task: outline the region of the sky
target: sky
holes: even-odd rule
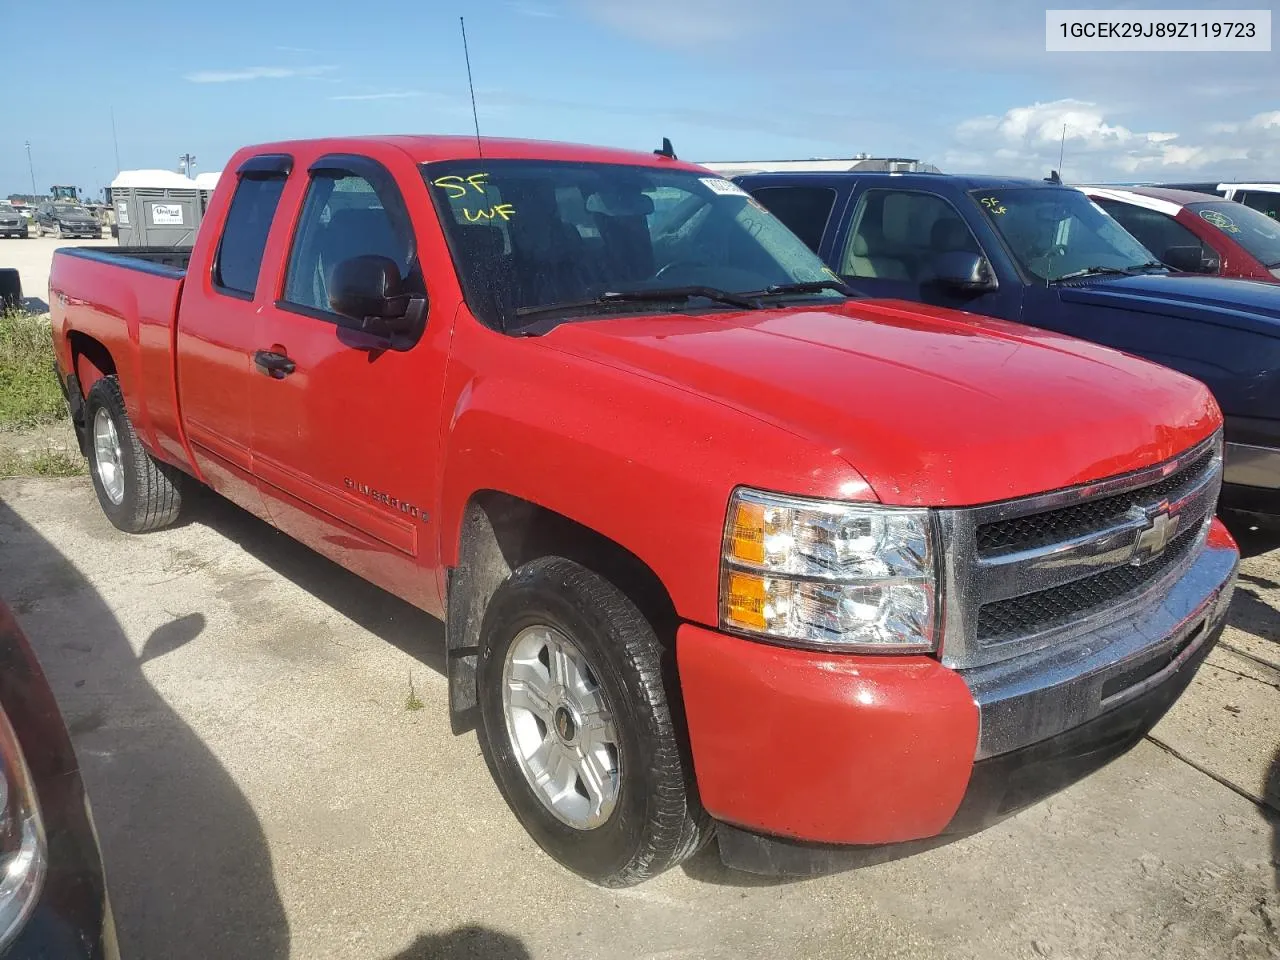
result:
[[[28,140],[38,193],[55,183],[79,185],[95,196],[120,168],[177,168],[180,154],[195,154],[195,173],[218,169],[245,143],[322,135],[472,132],[472,119],[458,17],[466,18],[481,133],[651,149],[670,136],[680,157],[697,161],[848,157],[860,152],[927,159],[946,171],[1042,176],[1057,166],[1063,124],[1067,127],[1062,175],[1069,180],[1280,178],[1280,46],[1272,53],[1046,53],[1044,5],[1012,0],[501,0],[432,0],[359,5],[347,0],[223,0],[205,4],[126,0],[0,0],[0,34],[10,55],[27,55],[28,69],[0,74],[0,197],[32,189],[25,144]],[[1198,0],[1201,9],[1249,6]]]

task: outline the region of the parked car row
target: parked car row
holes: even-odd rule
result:
[[[681,862],[714,838],[726,864],[760,872],[807,872],[860,856],[861,848],[970,832],[1010,814],[1133,746],[1176,700],[1220,636],[1235,583],[1239,551],[1216,515],[1226,453],[1236,486],[1249,478],[1240,450],[1257,447],[1256,476],[1273,477],[1276,287],[1173,274],[1080,191],[1040,182],[922,175],[745,178],[741,186],[674,157],[537,142],[441,137],[298,140],[243,149],[230,160],[190,249],[66,247],[54,253],[49,298],[58,372],[103,512],[117,528],[137,534],[173,523],[192,484],[205,484],[338,563],[444,620],[450,715],[455,729],[474,727],[502,794],[535,841],[568,868],[610,887],[637,883]],[[1165,352],[1143,329],[1167,327]]]

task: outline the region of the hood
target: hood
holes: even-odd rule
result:
[[[1210,322],[1226,327],[1280,337],[1280,287],[1271,282],[1184,274],[1152,274],[1127,277],[1095,278],[1058,285],[1062,302],[1099,305]]]
[[[881,502],[899,505],[971,505],[1033,494],[1120,474],[1165,460],[1211,434],[1221,418],[1206,387],[1176,372],[1093,344],[981,317],[897,301],[854,300],[835,308],[749,311],[698,316],[658,315],[564,323],[541,338],[548,347],[697,393],[804,438],[846,460],[868,482]]]
[[[96,222],[95,218],[86,211],[75,210],[71,211],[54,211],[53,217],[57,220],[67,222],[83,223],[86,222]]]

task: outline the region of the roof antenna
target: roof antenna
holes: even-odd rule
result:
[[[465,25],[465,18],[460,16],[460,22],[470,93],[478,154],[482,159],[483,155],[474,90]]]
[[[661,148],[653,151],[655,155],[674,160],[678,158],[674,152],[671,140],[663,136]]]

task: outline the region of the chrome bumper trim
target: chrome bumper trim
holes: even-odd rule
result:
[[[1013,658],[958,672],[968,683],[981,716],[977,760],[1012,751],[1079,726],[1155,685],[1179,668],[1214,632],[1224,620],[1235,584],[1238,556],[1234,548],[1207,545],[1156,605],[1108,623],[1068,644],[1056,645]],[[1104,698],[1103,690],[1108,681],[1169,653],[1194,632],[1194,639],[1175,659],[1158,672]]]
[[[1236,485],[1273,489],[1280,488],[1280,449],[1239,443],[1227,442],[1225,446],[1225,465],[1224,482]]]

